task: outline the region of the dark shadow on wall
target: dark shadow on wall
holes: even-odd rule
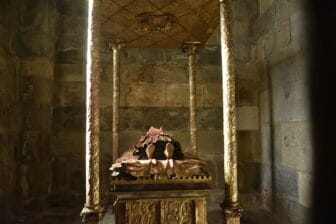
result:
[[[313,214],[312,223],[316,224],[329,223],[334,223],[335,205],[335,197],[336,187],[334,181],[336,166],[336,152],[334,132],[335,103],[333,87],[335,90],[335,85],[331,78],[335,76],[336,48],[335,36],[336,32],[335,26],[336,20],[335,5],[335,1],[329,0],[322,1],[310,0],[312,16],[314,28],[311,36],[312,46],[311,70],[310,74],[311,82],[312,114],[314,143],[314,178],[313,201]]]

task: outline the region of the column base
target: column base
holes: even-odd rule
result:
[[[82,221],[83,224],[99,224],[102,222],[103,212],[103,208],[100,206],[94,207],[94,208],[86,206],[82,209],[81,213]]]
[[[232,218],[224,218],[224,224],[240,224],[240,217],[234,217]]]
[[[240,218],[242,215],[243,210],[242,209],[238,204],[239,203],[231,204],[222,203],[221,206],[223,211],[224,219],[224,224],[240,224]]]

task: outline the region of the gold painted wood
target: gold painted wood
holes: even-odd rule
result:
[[[206,199],[210,191],[210,177],[198,178],[187,178],[182,180],[166,179],[165,182],[155,182],[155,180],[146,177],[144,180],[118,180],[112,179],[111,182],[112,196],[114,207],[113,209],[116,217],[116,224],[132,224],[134,223],[145,224],[149,223],[154,224],[188,223],[189,224],[206,224],[207,222]]]
[[[166,224],[177,223],[200,224],[207,224],[206,201],[206,194],[199,194],[194,197],[185,197],[182,192],[175,193],[175,197],[165,194],[158,194],[154,191],[148,191],[143,199],[143,194],[138,196],[137,198],[121,197],[116,201],[114,208],[116,219],[116,224],[131,224],[135,223],[144,224],[150,223],[151,224]],[[155,197],[149,199],[148,195],[155,194]],[[136,194],[137,192],[132,193]]]
[[[98,10],[100,7],[100,1],[94,0],[88,0],[88,12],[89,20],[88,24],[87,55],[86,80],[87,87],[86,88],[86,202],[81,214],[83,223],[100,223],[102,213],[100,189],[100,145],[99,137],[100,133],[100,113],[99,94],[100,60],[99,53],[100,31],[100,21],[97,17]]]
[[[192,40],[196,40],[204,44],[219,24],[219,3],[214,0],[202,0],[198,1],[184,0],[175,1],[157,0],[138,0],[134,1],[128,0],[101,0],[102,4],[100,10],[102,17],[102,35],[107,39],[123,39],[126,43],[128,47],[141,48],[145,47],[156,48],[180,48],[185,41]],[[172,24],[171,29],[165,30],[145,30],[141,29],[142,26],[138,24],[139,18],[143,13],[147,13],[159,15],[173,15],[176,19]]]
[[[196,200],[194,200],[195,206],[195,223],[198,224],[205,224],[207,223],[207,219],[206,202],[206,198],[200,198]]]
[[[224,169],[225,191],[225,198],[223,204],[225,224],[239,224],[242,211],[238,204],[238,190],[237,167],[237,153],[236,130],[236,117],[235,94],[234,62],[232,44],[232,20],[233,0],[220,0],[220,21],[221,43],[222,67],[222,78],[223,100],[223,124],[224,146]]]

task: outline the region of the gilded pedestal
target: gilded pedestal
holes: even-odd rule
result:
[[[117,224],[131,224],[135,223],[140,224],[171,224],[176,223],[203,224],[207,224],[206,200],[210,187],[211,177],[204,176],[192,177],[184,177],[170,179],[159,176],[155,178],[139,178],[136,180],[129,181],[113,178],[111,181],[114,210]]]

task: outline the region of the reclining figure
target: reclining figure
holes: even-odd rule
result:
[[[207,176],[208,174],[206,170],[206,163],[199,160],[196,156],[189,153],[183,153],[181,149],[180,143],[173,139],[172,136],[164,132],[162,128],[158,129],[151,127],[144,137],[143,135],[137,144],[132,148],[127,151],[119,158],[115,162],[110,169],[112,172],[112,176],[116,177],[120,177],[128,179],[133,179],[137,177],[144,177],[160,175],[161,176],[165,175],[169,178],[187,176]]]

